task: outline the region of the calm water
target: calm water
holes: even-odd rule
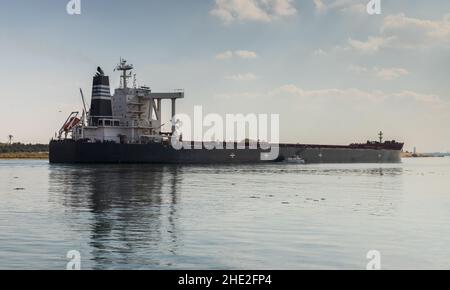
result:
[[[381,251],[382,267],[386,269],[408,268],[450,268],[450,158],[406,159],[403,164],[385,165],[306,165],[222,166],[51,166],[45,161],[0,161],[0,269],[65,269],[67,261],[66,252],[77,249],[82,255],[82,269],[365,269],[367,263],[366,254],[369,250]]]

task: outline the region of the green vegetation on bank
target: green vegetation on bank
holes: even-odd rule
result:
[[[26,144],[18,143],[8,144],[0,143],[0,159],[44,159],[48,158],[49,144]]]
[[[49,150],[49,145],[47,144],[25,144],[21,143],[5,144],[0,143],[0,153],[8,153],[29,152],[48,152]]]

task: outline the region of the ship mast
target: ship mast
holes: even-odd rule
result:
[[[381,143],[383,143],[383,133],[381,130],[378,135],[379,135],[380,144]]]
[[[116,66],[115,70],[120,71],[122,71],[121,80],[121,85],[123,89],[129,88],[128,87],[128,78],[131,78],[131,71],[128,75],[128,71],[133,69],[134,68],[132,64],[127,64],[127,62],[126,60],[121,58],[120,61],[120,63]]]

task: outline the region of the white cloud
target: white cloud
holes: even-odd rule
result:
[[[380,32],[384,35],[393,36],[397,39],[393,44],[398,47],[409,48],[428,47],[443,44],[447,46],[450,44],[450,20],[447,13],[442,19],[434,21],[408,17],[403,14],[399,14],[397,15],[392,15],[385,17]]]
[[[450,47],[450,14],[446,14],[441,20],[427,20],[408,17],[403,14],[385,16],[383,20],[379,35],[369,37],[367,41],[348,39],[349,48],[365,53],[374,53],[379,51],[384,48],[415,49],[427,48],[439,46]]]
[[[368,91],[355,88],[349,88],[341,89],[335,88],[329,89],[307,90],[304,89],[295,85],[290,84],[282,86],[270,92],[269,95],[289,95],[301,98],[317,99],[320,98],[335,98],[352,101],[356,100],[375,101],[393,100],[394,99],[402,101],[413,101],[437,104],[444,104],[445,102],[438,96],[430,94],[423,94],[406,90],[393,93],[384,92],[379,90],[372,91]]]
[[[319,13],[324,13],[331,10],[333,11],[348,12],[354,13],[357,14],[366,14],[366,5],[362,3],[357,3],[356,4],[354,0],[334,0],[330,1],[322,0],[314,0],[315,8],[316,6],[316,11]]]
[[[330,88],[309,90],[292,84],[287,84],[266,92],[223,93],[214,96],[227,99],[236,98],[277,98],[290,97],[297,98],[304,102],[310,103],[316,101],[329,101],[334,100],[338,102],[342,102],[347,101],[351,103],[360,102],[364,104],[373,103],[378,103],[390,101],[411,102],[416,102],[420,104],[426,104],[432,107],[443,108],[450,107],[450,102],[447,101],[436,95],[430,94],[425,94],[407,90],[395,92],[385,92],[381,90],[372,90],[372,91],[355,88]]]
[[[228,76],[225,78],[229,80],[240,81],[252,81],[257,79],[257,76],[255,74],[251,73],[248,73],[244,74],[239,74]]]
[[[317,11],[320,12],[324,12],[327,8],[327,7],[323,2],[322,0],[314,0],[314,3]]]
[[[379,78],[383,80],[387,80],[388,81],[396,79],[402,76],[408,75],[410,73],[408,70],[401,68],[375,68],[375,75]]]
[[[274,90],[269,93],[271,95],[289,95],[304,98],[318,99],[319,98],[341,98],[350,100],[357,99],[362,99],[374,101],[379,100],[383,98],[383,93],[378,91],[373,92],[369,92],[354,88],[340,89],[335,88],[331,89],[306,90],[302,88],[295,85],[289,84],[291,85],[284,85]]]
[[[234,51],[229,50],[220,53],[215,56],[215,58],[219,60],[223,60],[230,59],[235,57],[243,59],[253,59],[258,57],[257,53],[253,51],[242,50],[238,50]]]
[[[352,49],[356,50],[363,53],[373,53],[377,52],[382,48],[388,46],[394,39],[394,37],[369,37],[367,41],[362,41],[356,40],[349,38],[348,43]]]
[[[364,74],[368,73],[372,74],[381,80],[390,81],[406,75],[409,75],[411,73],[409,71],[403,68],[394,68],[396,67],[388,68],[382,68],[376,67],[372,69],[370,69],[366,67],[354,65],[350,65],[352,66],[349,66],[349,71],[359,74]]]
[[[342,12],[349,12],[355,14],[363,15],[367,15],[367,6],[364,4],[360,3],[356,3],[348,6],[341,9]]]
[[[295,15],[297,12],[296,8],[292,5],[293,0],[216,0],[215,7],[210,11],[211,15],[219,18],[225,24],[229,24],[235,21],[243,21],[270,22],[275,19]]]
[[[235,55],[241,58],[246,59],[253,59],[257,57],[257,55],[256,53],[252,51],[242,50],[237,50],[239,51],[235,51]]]
[[[282,17],[295,15],[297,12],[296,8],[292,5],[293,0],[263,0],[262,2],[267,4],[268,2],[270,7],[272,7],[273,13],[276,17]]]
[[[229,51],[222,52],[216,55],[215,58],[220,60],[231,59],[233,56],[233,52],[228,50]]]

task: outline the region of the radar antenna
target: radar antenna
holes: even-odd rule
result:
[[[116,66],[115,70],[120,71],[122,71],[121,80],[122,88],[126,89],[127,87],[128,89],[128,79],[132,76],[131,72],[129,73],[127,72],[134,68],[132,64],[127,64],[127,61],[124,59],[120,58],[120,63]]]

